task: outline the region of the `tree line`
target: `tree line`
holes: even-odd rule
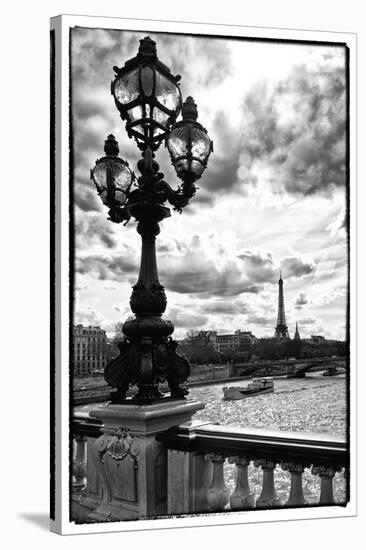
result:
[[[220,364],[229,362],[236,363],[260,360],[279,360],[293,358],[309,358],[335,356],[343,356],[347,355],[348,347],[346,342],[339,341],[335,342],[327,342],[315,343],[288,339],[282,340],[278,340],[274,338],[264,338],[258,339],[254,344],[240,344],[236,349],[223,352],[219,352],[214,349],[213,345],[208,342],[202,342],[202,339],[190,331],[185,340],[185,344],[182,351],[193,364]],[[180,353],[179,345],[177,352]]]
[[[246,343],[240,343],[236,349],[223,352],[218,352],[209,340],[208,336],[203,335],[195,331],[188,331],[183,345],[177,347],[177,352],[183,354],[192,364],[212,364],[237,363],[260,360],[279,360],[293,358],[309,358],[335,356],[346,356],[348,353],[348,343],[342,341],[314,343],[308,341],[287,339],[283,340],[278,340],[274,338],[260,338],[254,344]],[[110,352],[111,358],[118,356],[119,352],[118,345],[124,338],[122,332],[122,323],[116,323],[114,338],[112,339]]]

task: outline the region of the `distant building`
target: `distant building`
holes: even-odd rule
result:
[[[210,347],[215,351],[222,353],[230,352],[240,350],[245,350],[255,343],[258,339],[249,331],[242,331],[238,330],[233,334],[217,334],[217,331],[199,331],[196,335],[189,339],[185,339],[179,343],[179,352],[189,357],[189,351],[193,344],[195,346]]]
[[[251,331],[243,331],[237,330],[234,335],[238,337],[239,347],[239,348],[244,350],[245,349],[250,347],[256,343],[257,343],[258,339],[257,337],[253,335]]]
[[[237,351],[245,351],[257,342],[257,338],[249,331],[242,331],[238,330],[233,334],[217,335],[216,346],[215,350],[221,353]]]
[[[217,335],[216,344],[216,351],[223,353],[230,352],[234,351],[239,348],[239,337],[235,334],[224,334],[220,335]]]
[[[301,340],[300,335],[298,329],[298,324],[296,321],[296,328],[294,336],[293,340],[294,339],[295,341],[299,341]]]
[[[311,337],[310,342],[316,344],[321,344],[326,342],[326,340],[324,336],[318,335],[311,335]]]
[[[203,353],[210,347],[214,352],[216,349],[216,343],[217,331],[199,331],[186,338],[182,340],[178,341],[178,347],[177,352],[188,360],[191,360],[194,356],[198,354]]]
[[[249,331],[244,331],[238,330],[233,334],[217,334],[217,331],[200,331],[178,342],[179,343],[178,352],[189,360],[195,355],[200,352],[204,354],[210,347],[212,351],[224,354],[229,352],[244,351],[248,350],[258,339]]]
[[[196,337],[195,336],[195,341],[197,344],[212,347],[214,350],[216,345],[217,339],[217,333],[216,331],[212,331],[208,330],[210,331],[199,331]]]
[[[107,359],[107,341],[106,332],[98,326],[92,326],[84,327],[81,323],[73,327],[73,344],[74,366],[74,375],[86,375],[98,371],[102,371],[106,365]]]

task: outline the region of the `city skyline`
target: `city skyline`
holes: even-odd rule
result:
[[[244,334],[247,333],[252,335],[259,340],[263,339],[271,338],[276,341],[276,337],[272,335],[273,336],[264,335],[266,336],[257,336],[255,332],[248,330],[243,327],[240,329],[230,330],[230,326],[228,330],[216,329],[213,325],[212,327],[208,327],[203,330],[198,329],[192,332],[208,332],[217,333],[218,336],[228,335],[232,335],[236,333],[236,332]],[[81,323],[72,325],[75,328],[79,326],[85,329],[100,329],[105,331],[108,341],[113,340],[117,333],[116,328],[117,324],[122,322],[118,321],[115,325],[113,330],[108,332],[103,326],[99,325],[82,325]],[[293,331],[289,330],[289,339],[293,340],[296,332],[296,328],[300,336],[300,340],[311,340],[313,336],[322,336],[314,333],[312,333],[306,336],[302,336],[301,326],[297,326],[299,322],[296,322]],[[179,340],[183,340],[189,338],[189,334],[190,330],[188,329],[186,334],[183,335]],[[325,341],[344,341],[346,340],[335,339],[329,338]]]
[[[169,221],[161,223],[161,232],[157,239],[158,263],[161,283],[166,287],[168,306],[165,316],[175,324],[175,339],[182,339],[188,329],[207,330],[213,327],[220,333],[246,329],[259,337],[272,337],[276,323],[278,274],[282,270],[287,325],[292,338],[297,321],[302,339],[316,333],[337,340],[345,340],[347,289],[347,239],[345,227],[345,60],[343,47],[335,47],[196,37],[149,33],[156,42],[159,57],[175,73],[184,75],[183,98],[192,93],[198,105],[199,118],[214,142],[214,151],[192,203],[181,216],[173,212]],[[103,141],[111,131],[120,143],[120,154],[136,171],[137,149],[127,136],[113,104],[109,89],[113,65],[119,66],[136,53],[139,39],[147,33],[79,29],[72,30],[72,89],[75,162],[75,213],[76,247],[75,324],[99,325],[112,335],[115,323],[122,322],[131,314],[128,303],[132,285],[137,281],[140,244],[133,222],[123,229],[106,220],[106,210],[97,200],[88,172],[103,152]],[[175,186],[178,182],[169,163],[167,152],[162,146],[156,157],[168,181]],[[187,66],[187,59],[195,59],[193,66]]]

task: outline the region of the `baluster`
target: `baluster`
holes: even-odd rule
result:
[[[275,489],[274,482],[274,477],[273,472],[275,467],[275,463],[271,461],[267,461],[263,459],[253,461],[256,467],[261,466],[263,471],[263,478],[262,491],[256,503],[256,508],[263,508],[280,506],[281,504],[280,500],[277,496]]]
[[[248,466],[249,462],[247,458],[235,456],[228,459],[231,464],[235,463],[237,468],[237,478],[235,491],[230,498],[230,506],[232,510],[237,510],[250,509],[255,507],[255,496],[250,490],[248,476]]]
[[[302,477],[304,470],[304,466],[299,464],[293,463],[281,463],[282,470],[288,470],[291,475],[291,485],[289,497],[286,503],[287,506],[303,506],[307,504],[307,502],[304,497],[303,490],[302,481]]]
[[[190,457],[191,461],[190,464],[192,476],[191,481],[192,481],[190,495],[190,506],[189,513],[197,513],[207,512],[207,491],[211,484],[213,476],[213,463],[204,454],[198,453],[191,453]]]
[[[225,460],[225,457],[214,453],[209,453],[206,457],[212,462],[213,466],[213,475],[211,484],[206,494],[208,504],[211,510],[216,511],[222,511],[225,507],[229,500],[230,491],[226,488],[223,473],[223,464]]]
[[[336,471],[334,467],[320,466],[313,466],[311,471],[313,475],[319,475],[321,480],[321,484],[319,504],[334,504],[333,487],[333,479]]]
[[[74,438],[74,444],[76,448],[75,453],[73,460],[73,469],[72,467],[73,474],[72,487],[80,489],[84,489],[86,486],[86,480],[87,460],[86,449],[87,437],[77,434],[76,434]]]

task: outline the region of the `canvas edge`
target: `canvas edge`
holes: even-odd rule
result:
[[[55,284],[55,341],[53,349],[55,365],[55,389],[53,406],[55,411],[54,443],[55,461],[55,519],[50,521],[51,531],[60,534],[76,534],[221,525],[345,517],[357,515],[357,443],[356,439],[357,425],[357,376],[356,331],[357,308],[356,295],[357,286],[356,273],[357,260],[356,255],[356,215],[357,193],[356,152],[357,129],[356,108],[357,100],[356,79],[357,57],[357,35],[353,33],[277,28],[178,22],[89,16],[61,15],[51,18],[51,28],[55,33],[55,145],[56,149],[55,170]],[[343,42],[350,50],[349,74],[350,140],[350,241],[355,245],[350,247],[350,301],[351,347],[350,407],[349,416],[351,426],[350,435],[351,460],[350,467],[350,501],[345,508],[330,507],[287,509],[269,511],[243,512],[142,520],[126,523],[120,522],[76,525],[69,520],[69,341],[69,171],[69,30],[72,26],[86,26],[90,28],[117,28],[128,30],[184,33],[223,36],[243,36],[297,40]]]

